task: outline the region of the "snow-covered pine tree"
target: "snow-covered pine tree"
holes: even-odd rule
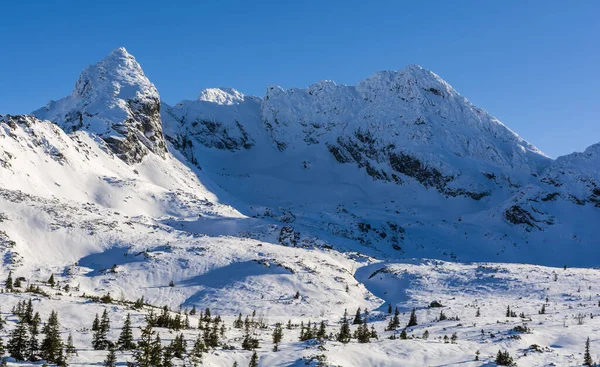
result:
[[[416,309],[415,311],[414,307],[410,315],[409,321],[407,325],[407,327],[417,326],[418,325],[416,313]]]
[[[12,332],[9,340],[7,346],[7,350],[9,355],[13,358],[18,361],[22,361],[26,360],[27,356],[28,338],[28,325],[21,319],[17,324],[15,329]]]
[[[120,351],[126,350],[130,350],[135,349],[135,344],[133,341],[133,335],[131,325],[131,317],[129,313],[128,313],[124,321],[122,329],[117,342],[118,347]]]

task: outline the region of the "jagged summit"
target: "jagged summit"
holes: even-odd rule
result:
[[[67,131],[85,130],[100,136],[118,156],[128,163],[137,163],[150,151],[162,157],[166,152],[166,145],[163,137],[160,113],[160,97],[155,87],[147,78],[138,62],[122,47],[114,50],[105,58],[99,62],[86,68],[81,74],[75,85],[72,95],[57,101],[52,101],[46,106],[33,112],[36,117],[53,121]]]

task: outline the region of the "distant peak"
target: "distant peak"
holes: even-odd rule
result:
[[[244,100],[245,96],[240,92],[232,88],[207,88],[201,92],[198,98],[201,101],[209,102],[224,105],[230,105],[238,103]]]

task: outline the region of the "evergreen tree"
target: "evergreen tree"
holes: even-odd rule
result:
[[[12,271],[9,271],[9,274],[6,280],[5,284],[5,288],[10,291],[14,290],[13,289],[13,284]]]
[[[111,347],[103,363],[103,366],[108,367],[116,367],[116,363],[117,361],[115,351],[115,349]]]
[[[161,340],[159,335],[157,333],[155,340],[152,342],[150,358],[150,365],[154,367],[155,366],[160,366],[162,353],[162,345]]]
[[[131,321],[130,314],[128,313],[125,320],[120,334],[117,343],[120,351],[126,350],[130,350],[135,349],[135,344],[133,341],[133,335],[131,325]]]
[[[422,337],[425,341],[426,340],[429,338],[429,334],[428,330],[425,330]]]
[[[590,352],[590,341],[589,337],[588,337],[585,344],[584,362],[583,364],[584,366],[588,366],[590,367],[594,366],[594,365]]]
[[[416,309],[415,311],[414,307],[410,315],[409,321],[407,325],[407,327],[417,326],[418,325],[416,313]]]
[[[22,361],[26,360],[27,356],[28,344],[28,325],[21,319],[17,324],[16,328],[13,331],[7,345],[7,350],[10,356],[14,358],[18,361]]]
[[[316,334],[316,337],[320,340],[321,340],[325,339],[327,335],[325,322],[323,321],[321,321],[319,328],[319,329]]]
[[[387,330],[393,330],[397,329],[400,324],[399,315],[400,313],[398,307],[395,308],[395,309],[393,318],[391,318],[389,324],[388,322]]]
[[[102,316],[98,323],[96,318],[94,321],[94,325],[92,329],[97,328],[93,335],[92,345],[95,350],[104,350],[108,349],[110,343],[109,343],[107,339],[107,335],[110,329],[110,321],[108,315],[107,309],[104,309]]]
[[[499,350],[497,355],[496,358],[495,363],[500,366],[514,366],[516,365],[513,359],[508,352],[508,351],[503,352]]]
[[[388,314],[392,314],[392,305],[390,304],[388,304],[387,314],[388,312]]]
[[[169,348],[172,352],[172,356],[176,358],[183,359],[183,355],[186,354],[186,348],[187,344],[182,333],[181,333],[174,338]]]
[[[350,328],[349,325],[347,317],[347,311],[345,310],[340,331],[337,337],[337,341],[341,342],[345,344],[349,342],[351,338]]]
[[[173,361],[172,363],[173,354],[171,348],[168,347],[163,350],[162,363],[160,366],[161,367],[173,367]]]
[[[406,329],[404,329],[401,331],[400,338],[400,339],[407,340],[405,339],[409,339],[408,338],[407,334]]]
[[[277,352],[279,343],[282,341],[283,333],[283,329],[281,323],[276,323],[275,326],[272,336],[273,343],[275,344],[274,349],[275,352],[276,350]]]
[[[196,311],[196,307],[195,304],[189,314],[193,316],[196,315],[197,309]]]
[[[48,279],[47,283],[50,287],[54,287],[56,283],[55,284],[54,274],[51,274],[50,278]]]
[[[63,343],[60,337],[58,316],[56,312],[52,310],[48,320],[43,329],[45,336],[40,347],[42,358],[49,362],[59,364],[64,363],[63,347]]]
[[[234,321],[233,326],[234,328],[238,328],[240,329],[244,327],[244,324],[242,320],[242,315],[243,314],[239,313],[238,318]]]
[[[145,327],[141,329],[141,337],[138,343],[138,347],[134,354],[134,358],[136,362],[136,367],[156,367],[151,364],[152,360],[153,342],[153,337],[155,333],[153,331],[150,322]]]
[[[356,335],[357,339],[359,343],[369,343],[371,335],[367,325],[367,318],[365,317],[362,324],[358,327]]]
[[[38,340],[40,319],[39,313],[37,313],[31,317],[31,321],[29,323],[29,337],[27,355],[29,361],[36,361],[38,352],[40,348]],[[27,317],[22,319],[24,323],[28,317]],[[31,312],[33,312],[31,308]]]
[[[356,312],[353,322],[353,325],[360,325],[362,324],[361,311],[360,307],[359,307]]]
[[[3,339],[0,336],[0,358],[4,355],[5,351],[5,347]]]
[[[480,309],[478,306],[476,313],[477,314],[474,316],[479,317],[481,316]]]
[[[200,334],[198,334],[198,336],[193,346],[192,350],[190,354],[190,358],[191,362],[195,365],[200,364],[202,360],[202,356],[203,352],[207,351],[203,342],[203,340],[200,336]]]
[[[1,307],[0,310],[0,331],[2,331],[3,330],[6,323],[6,320],[2,318],[1,311]]]
[[[258,357],[256,352],[254,352],[251,358],[250,362],[248,366],[251,367],[258,367]]]
[[[444,313],[442,309],[440,312],[439,318],[438,316],[438,321],[440,321],[447,320],[447,316]]]
[[[292,328],[291,318],[290,320],[289,318],[286,328],[289,330],[293,329]],[[600,304],[600,301],[599,302]]]
[[[375,326],[371,326],[371,328],[370,337],[373,338],[378,339],[378,335],[374,327]]]
[[[99,319],[98,314],[96,314],[92,326],[91,330],[94,331],[98,331],[100,328]]]
[[[28,301],[23,314],[22,317],[27,324],[31,324],[33,322],[34,312],[31,297]]]

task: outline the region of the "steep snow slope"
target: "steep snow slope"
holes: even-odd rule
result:
[[[186,200],[194,201],[199,205],[211,205],[213,211],[227,216],[240,217],[239,213],[230,207],[215,205],[220,199],[202,184],[193,170],[185,166],[181,161],[169,154],[162,158],[153,154],[147,155],[141,163],[132,166],[115,156],[101,139],[85,131],[78,131],[68,135],[56,125],[30,116],[0,116],[0,186],[4,189],[20,191],[24,193],[49,198],[72,200],[84,203],[95,203],[106,208],[118,210],[131,215],[147,215],[160,217],[164,215],[197,215],[196,208],[190,207]]]
[[[72,95],[56,101],[51,101],[48,105],[33,112],[36,117],[55,122],[68,132],[79,130],[85,130],[93,133],[104,139],[115,153],[128,163],[140,162],[149,150],[163,158],[166,152],[166,146],[162,133],[162,126],[160,118],[160,97],[155,87],[146,77],[137,61],[123,48],[118,48],[100,62],[84,70],[75,85]]]

